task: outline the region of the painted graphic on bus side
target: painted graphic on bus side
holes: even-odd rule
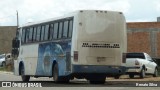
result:
[[[66,65],[66,53],[70,52],[71,50],[71,41],[68,41],[64,42],[57,42],[43,43],[39,45],[39,47],[38,52],[39,52],[38,56],[38,60],[37,65],[36,75],[45,76],[51,76],[52,74],[52,67],[53,61],[56,61],[58,63],[59,69],[59,75],[65,75]]]

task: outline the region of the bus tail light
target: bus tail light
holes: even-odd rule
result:
[[[123,53],[122,58],[122,63],[126,63],[126,53]]]
[[[78,62],[78,51],[74,51],[74,61],[77,62]]]

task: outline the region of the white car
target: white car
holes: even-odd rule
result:
[[[158,69],[157,65],[150,56],[146,53],[127,53],[126,56],[126,67],[128,68],[126,72],[126,73],[130,75],[129,76],[130,78],[134,78],[134,75],[138,75],[141,77],[139,78],[144,78],[146,74],[150,74],[154,76],[155,77],[159,76],[158,75]]]
[[[6,58],[5,62],[6,60],[6,65],[11,65],[13,63],[12,60],[11,53],[7,53],[6,56],[5,60]]]
[[[5,54],[1,54],[3,55],[0,55],[0,66],[4,67],[6,65],[5,58]]]

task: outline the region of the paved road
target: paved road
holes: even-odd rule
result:
[[[114,82],[106,81],[106,83],[104,84],[97,85],[89,84],[89,82],[85,80],[72,80],[70,83],[66,84],[58,84],[54,83],[54,82],[51,77],[50,79],[48,78],[31,78],[31,80],[29,81],[34,82],[42,83],[46,85],[51,86],[51,87],[35,88],[31,88],[29,89],[37,90],[52,90],[50,89],[59,90],[83,90],[81,89],[86,90],[129,90],[127,89],[134,90],[159,90],[160,88],[160,87],[152,87],[146,88],[142,87],[113,87],[118,85],[121,86],[125,86],[125,85],[127,86],[127,84],[130,85],[130,83],[125,83],[122,81]],[[13,75],[12,73],[8,73],[0,72],[0,81],[21,81],[21,77]],[[21,90],[22,88],[0,88],[0,90],[6,90],[10,89],[15,90]],[[29,88],[23,88],[24,90],[28,89]]]

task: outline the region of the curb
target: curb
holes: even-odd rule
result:
[[[0,73],[9,74],[13,74],[13,72],[1,71],[0,72]]]

